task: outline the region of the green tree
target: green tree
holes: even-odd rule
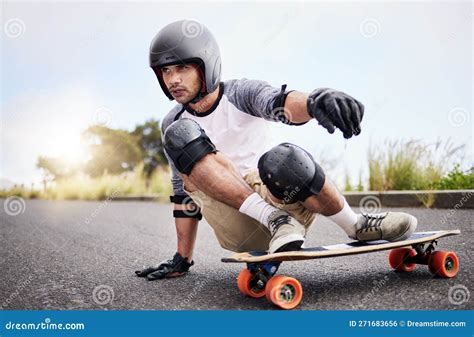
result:
[[[48,182],[61,180],[70,177],[79,171],[80,167],[77,165],[73,165],[65,160],[59,157],[55,157],[39,156],[37,160],[36,167],[42,171],[43,179],[43,185],[45,190]]]
[[[164,153],[162,140],[161,137],[161,131],[159,121],[153,119],[149,119],[143,124],[138,124],[131,133],[137,139],[138,145],[141,151],[141,156],[144,163],[144,172],[148,183],[153,171],[159,166],[168,164]]]
[[[113,174],[119,174],[125,171],[132,171],[141,160],[141,152],[138,144],[137,137],[125,130],[119,130],[112,129],[102,126],[91,126],[83,132],[83,139],[88,145],[91,158],[86,164],[84,171],[88,174],[93,177],[99,176],[106,172]]]

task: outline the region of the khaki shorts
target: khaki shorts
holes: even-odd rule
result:
[[[254,250],[267,250],[271,239],[270,231],[264,226],[254,219],[225,204],[210,197],[201,191],[189,192],[185,192],[200,206],[203,216],[213,229],[218,240],[222,248],[235,252],[242,252]],[[266,187],[262,182],[260,178],[257,169],[244,176],[244,180],[266,201],[277,208],[284,210],[305,226],[306,232],[315,219],[316,215],[304,207],[302,203],[298,202],[290,204],[279,204],[270,199],[269,193]]]

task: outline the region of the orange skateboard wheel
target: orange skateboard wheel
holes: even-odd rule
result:
[[[268,282],[266,286],[266,296],[268,300],[277,306],[283,309],[292,309],[299,305],[302,299],[303,293],[302,287],[299,281],[294,278],[279,275],[271,278]]]
[[[239,274],[237,280],[237,284],[240,291],[245,294],[251,297],[258,298],[265,296],[265,288],[261,289],[257,287],[250,284],[253,276],[251,272],[247,269],[243,269]]]
[[[406,259],[409,257],[412,257],[416,255],[416,251],[411,248],[398,248],[390,251],[389,258],[389,262],[391,267],[395,270],[402,272],[410,272],[414,270],[417,265],[414,263],[406,263]]]
[[[446,278],[451,278],[457,275],[459,268],[459,261],[457,256],[454,252],[442,251],[435,251],[430,254],[428,263],[430,271],[435,274],[441,277]]]

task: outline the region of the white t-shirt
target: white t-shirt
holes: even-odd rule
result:
[[[188,118],[197,122],[205,132],[217,149],[228,157],[234,164],[242,175],[257,168],[257,164],[261,155],[276,145],[271,139],[268,121],[279,122],[277,121],[287,122],[282,113],[286,94],[284,85],[281,89],[270,86],[267,82],[252,80],[242,79],[240,80],[231,80],[220,83],[219,96],[214,105],[206,113],[198,113],[189,107],[179,104],[168,113],[162,122],[162,139],[164,139],[164,133],[169,125],[180,118]],[[173,172],[172,182],[175,195],[185,195],[183,188],[183,183],[171,159],[167,156]]]

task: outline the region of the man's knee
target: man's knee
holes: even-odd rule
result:
[[[287,203],[298,201],[302,202],[311,196],[319,194],[325,182],[325,175],[322,169],[314,160],[310,154],[303,149],[295,145],[288,143],[283,143],[266,152],[259,160],[258,166],[260,177],[267,187],[270,192],[277,198],[283,200]]]
[[[169,155],[178,171],[183,174],[189,175],[196,163],[208,154],[213,153],[217,151],[215,146],[197,122],[187,118],[183,118],[174,122],[166,128],[164,135],[164,146],[167,153]]]

